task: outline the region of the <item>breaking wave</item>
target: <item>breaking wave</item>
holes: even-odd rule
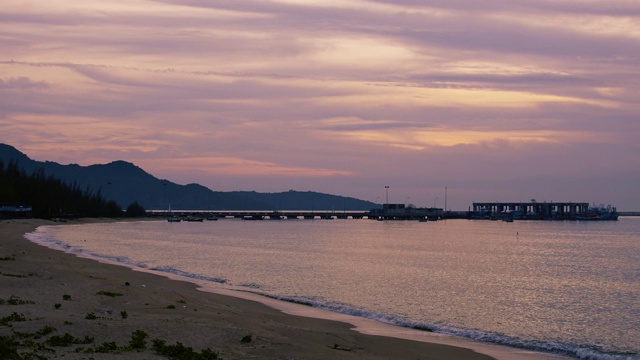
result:
[[[227,280],[219,278],[213,277],[209,277],[197,274],[186,272],[170,267],[155,267],[150,270],[168,273],[172,274],[191,279],[201,280],[218,283],[227,283]]]
[[[143,263],[134,261],[125,256],[113,256],[96,253],[88,251],[79,247],[70,245],[62,241],[56,240],[51,235],[41,231],[40,232],[38,227],[34,233],[26,233],[24,237],[33,242],[50,248],[70,253],[83,257],[94,258],[99,260],[101,259],[122,264],[131,267],[136,267],[145,269],[148,267]]]
[[[312,307],[353,316],[365,318],[391,325],[419,330],[462,337],[478,341],[533,351],[562,355],[587,360],[640,360],[640,353],[611,353],[597,347],[568,344],[556,342],[547,342],[521,339],[497,333],[485,332],[478,330],[461,329],[439,324],[433,324],[414,321],[397,315],[375,312],[341,303],[324,301],[311,298],[296,296],[280,296],[261,293],[256,293],[260,295],[278,300]]]

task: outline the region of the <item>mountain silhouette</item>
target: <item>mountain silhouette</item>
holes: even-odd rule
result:
[[[165,210],[170,208],[176,210],[346,210],[369,210],[380,206],[374,203],[353,198],[315,192],[290,191],[278,193],[260,193],[253,191],[241,191],[225,192],[215,191],[198,184],[180,185],[167,180],[157,178],[132,163],[120,160],[105,164],[82,166],[75,164],[64,165],[49,161],[44,162],[33,160],[12,146],[0,143],[0,162],[5,166],[11,162],[15,163],[28,174],[41,171],[47,176],[51,176],[71,185],[76,185],[93,193],[99,193],[107,199],[114,201],[124,208],[136,201],[148,210]]]

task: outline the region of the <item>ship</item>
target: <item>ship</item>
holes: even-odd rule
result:
[[[577,220],[587,221],[608,220],[618,220],[619,215],[615,207],[608,205],[607,206],[601,205],[596,206],[590,206],[587,211],[587,212],[577,215]]]

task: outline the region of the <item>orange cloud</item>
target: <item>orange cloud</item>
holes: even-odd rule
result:
[[[160,168],[164,171],[173,173],[192,172],[196,172],[213,176],[249,176],[308,177],[350,176],[354,174],[348,171],[320,168],[297,166],[291,166],[270,162],[259,161],[230,157],[188,157],[190,158],[152,159],[147,159],[140,161],[150,168]]]

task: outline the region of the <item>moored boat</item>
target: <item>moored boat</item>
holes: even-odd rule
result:
[[[588,208],[587,212],[577,215],[577,220],[587,221],[606,220],[618,220],[619,215],[615,207],[613,207],[610,205],[605,206],[603,205],[599,205],[597,206],[593,206]]]
[[[204,218],[195,216],[188,216],[185,220],[188,222],[203,222]]]

